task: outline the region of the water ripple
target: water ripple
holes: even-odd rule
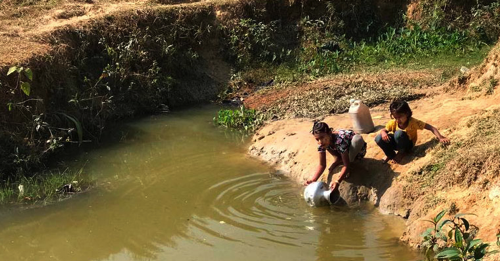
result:
[[[301,233],[296,231],[305,231],[303,219],[303,207],[297,207],[302,203],[299,193],[298,195],[299,188],[290,181],[279,176],[273,175],[266,173],[257,173],[223,181],[212,186],[203,193],[203,202],[210,202],[210,206],[213,212],[210,217],[213,221],[228,225],[242,231],[233,233],[243,237],[250,236],[261,239],[262,243],[268,242],[296,246]],[[216,226],[212,227],[208,226],[204,230],[210,229],[219,230],[220,226]],[[221,234],[223,233],[212,232],[211,235]],[[200,216],[195,221],[200,221]]]

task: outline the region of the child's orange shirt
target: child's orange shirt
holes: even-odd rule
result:
[[[404,129],[399,128],[399,127],[396,120],[394,119],[390,120],[386,125],[385,129],[389,132],[390,132],[394,133],[395,131],[400,130],[405,131],[409,137],[409,138],[413,143],[415,145],[418,138],[417,131],[418,130],[423,130],[425,127],[426,123],[412,117],[409,120],[408,126]]]

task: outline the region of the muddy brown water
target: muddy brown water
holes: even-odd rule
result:
[[[211,120],[218,108],[209,106],[152,117],[129,124],[118,134],[119,142],[80,156],[74,164],[86,164],[86,171],[96,177],[98,186],[87,192],[48,206],[0,213],[0,260],[239,260],[341,260],[345,261],[372,260],[418,260],[420,255],[397,241],[404,225],[402,220],[396,217],[380,215],[375,208],[365,205],[355,208],[312,208],[307,206],[302,197],[303,188],[274,171],[268,166],[247,156],[248,139],[213,126]]]

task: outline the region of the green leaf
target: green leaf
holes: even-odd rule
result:
[[[475,246],[483,242],[481,241],[483,240],[477,239],[473,239],[475,240],[470,241],[466,249],[466,251],[469,250],[473,249]]]
[[[469,230],[469,226],[470,226],[468,221],[464,218],[460,218],[462,221],[464,225],[466,230],[464,231],[468,231]]]
[[[435,224],[437,223],[432,220],[422,220],[428,222],[429,222],[433,224]]]
[[[31,87],[29,83],[27,82],[22,82],[21,85],[21,90],[28,96],[30,95],[30,91]]]
[[[81,125],[79,121],[75,118],[65,113],[59,113],[64,116],[70,120],[74,123],[76,127],[79,140],[79,145],[81,145],[83,138],[83,130]]]
[[[461,232],[460,229],[456,228],[455,231],[455,242],[457,245],[457,246],[461,248],[463,245],[463,237]]]
[[[33,75],[33,73],[31,69],[29,68],[28,68],[24,70],[24,73],[29,80],[32,81]]]
[[[17,67],[15,66],[11,67],[10,67],[7,73],[7,76],[11,74],[17,70]]]
[[[476,214],[470,213],[458,213],[460,214],[456,214],[455,217],[456,218],[457,218],[468,215],[472,215],[477,216]]]
[[[443,210],[434,218],[434,222],[436,223],[440,221],[442,217],[446,214],[447,210]]]
[[[435,255],[435,258],[442,259],[453,259],[461,256],[461,252],[459,249],[452,247],[454,248],[447,248]]]
[[[490,245],[486,244],[481,244],[475,249],[474,253],[474,257],[475,259],[479,259],[483,258],[486,254],[486,248]]]
[[[441,230],[443,226],[447,223],[453,223],[451,220],[447,219],[443,221],[439,224],[437,228],[440,230]]]
[[[8,110],[11,111],[12,111],[12,106],[13,104],[9,102],[8,104],[7,102]]]

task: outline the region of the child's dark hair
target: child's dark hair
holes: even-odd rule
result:
[[[394,100],[390,105],[391,119],[393,113],[404,114],[406,114],[409,119],[412,115],[412,111],[406,101],[398,100]]]
[[[327,124],[323,122],[315,121],[313,125],[313,127],[311,131],[312,135],[313,134],[330,133],[332,131]]]

